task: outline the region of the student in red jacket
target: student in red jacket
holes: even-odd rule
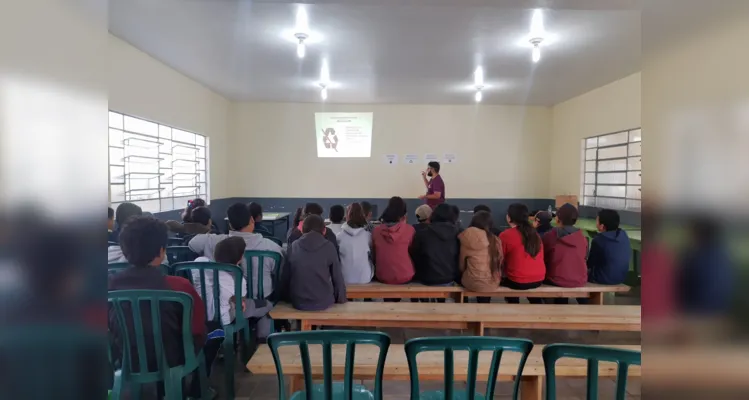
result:
[[[510,228],[502,232],[499,236],[502,246],[502,250],[504,258],[501,285],[518,290],[526,290],[540,287],[544,280],[546,271],[544,263],[543,250],[543,245],[540,237],[530,222],[528,208],[524,204],[514,203],[509,206],[506,218]],[[519,304],[519,297],[508,297],[504,299],[508,303]],[[528,298],[529,302],[533,304],[542,304],[542,298]]]
[[[562,287],[583,287],[587,282],[587,266],[586,261],[588,242],[582,231],[574,226],[578,218],[578,211],[572,204],[566,203],[559,208],[556,215],[557,226],[548,231],[543,237],[544,258],[546,267],[546,284]],[[556,304],[567,304],[568,300],[564,298],[559,298],[552,301]]]
[[[404,200],[399,197],[392,197],[381,218],[382,223],[375,228],[372,235],[373,245],[373,251],[375,258],[375,276],[380,282],[388,284],[403,284],[411,281],[415,273],[413,262],[409,254],[409,248],[413,240],[415,229],[406,222],[407,209]]]

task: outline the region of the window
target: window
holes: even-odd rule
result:
[[[582,144],[582,158],[583,184],[581,189],[583,201],[583,205],[596,207],[617,209],[640,210],[641,206],[641,128],[614,133],[583,139]]]
[[[144,211],[151,212],[167,211],[184,208],[188,200],[199,196],[209,202],[208,171],[208,137],[122,114],[109,111],[109,163],[110,201],[114,209],[120,202],[130,202],[140,205]]]

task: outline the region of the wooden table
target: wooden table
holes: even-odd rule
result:
[[[491,292],[472,292],[459,285],[447,286],[429,286],[417,283],[412,283],[401,285],[389,285],[376,282],[347,286],[347,298],[352,299],[372,298],[377,299],[401,299],[424,298],[452,298],[458,303],[463,303],[466,297],[501,297],[566,298],[590,298],[592,304],[602,305],[605,293],[627,292],[631,289],[625,285],[605,285],[590,283],[583,287],[575,288],[563,288],[555,286],[543,285],[537,289],[523,290],[516,290],[504,287],[499,287]]]
[[[521,389],[520,398],[524,400],[541,400],[543,378],[545,374],[542,353],[543,345],[536,345],[529,356],[521,378]],[[304,389],[301,357],[297,346],[284,346],[279,349],[279,354],[285,376],[289,378],[290,393]],[[390,345],[385,364],[383,378],[385,387],[388,381],[410,381],[408,365],[403,345]],[[373,345],[357,345],[355,354],[353,380],[372,380],[375,375],[379,349]],[[417,357],[419,379],[426,381],[444,381],[444,357],[442,352],[422,352]],[[253,374],[276,375],[275,364],[269,348],[265,346],[261,346],[246,366]],[[563,358],[556,363],[556,377],[587,377],[587,365],[586,360]],[[519,361],[519,353],[505,351],[500,364],[498,381],[510,381],[514,379]],[[334,345],[332,351],[332,366],[333,380],[343,380],[346,356],[345,345]],[[313,379],[322,379],[323,371],[321,345],[310,345],[309,349]],[[455,382],[465,381],[468,361],[468,353],[464,351],[455,351],[454,356]],[[476,379],[481,382],[487,382],[491,358],[491,352],[480,352]],[[599,377],[616,377],[616,365],[612,363],[599,363]],[[640,366],[631,366],[628,370],[629,376],[641,376]],[[639,351],[641,346],[607,346]]]
[[[641,331],[640,306],[610,305],[549,305],[515,304],[399,303],[349,302],[344,304],[337,304],[324,311],[311,312],[299,311],[285,303],[280,303],[269,313],[273,319],[301,320],[301,330],[311,330],[312,326],[373,327],[427,328],[440,329],[471,329],[475,335],[483,336],[485,328],[554,329],[587,330]]]

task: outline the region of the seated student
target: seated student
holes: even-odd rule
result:
[[[125,270],[109,277],[108,291],[141,289],[154,290],[172,290],[187,293],[193,299],[191,330],[196,352],[204,350],[207,366],[211,364],[219,348],[218,346],[208,346],[204,348],[206,344],[205,307],[204,303],[191,283],[185,278],[173,276],[165,276],[161,271],[160,265],[166,256],[168,230],[164,223],[152,217],[141,216],[132,218],[123,226],[119,237],[123,253],[131,266]],[[163,346],[168,365],[173,366],[179,364],[184,352],[182,345],[182,312],[180,307],[175,306],[171,307],[163,306],[161,312]],[[149,369],[156,369],[157,361],[151,346],[147,345],[147,361]],[[150,318],[145,318],[145,313],[142,321],[145,336],[151,337],[153,329]],[[192,387],[188,396],[199,397],[199,379],[194,378]],[[110,331],[117,332],[115,315],[109,314]],[[137,360],[135,344],[133,340],[131,351],[133,355],[130,359]],[[132,320],[126,322],[129,326]]]
[[[479,212],[483,211],[489,213],[491,217],[492,212],[490,208],[486,205],[481,204],[476,206],[473,208],[474,215]],[[493,219],[491,224],[490,231],[496,236],[498,236],[502,231],[502,230],[495,226],[494,227]]]
[[[596,223],[599,232],[592,240],[587,262],[589,280],[595,283],[611,285],[623,284],[628,274],[630,259],[632,252],[630,241],[625,230],[619,229],[620,217],[616,210],[604,209],[598,212]]]
[[[421,229],[415,232],[410,248],[410,254],[413,261],[415,272],[415,280],[427,285],[450,285],[459,280],[460,276],[458,264],[459,247],[458,234],[458,228],[453,221],[453,212],[448,204],[443,203],[436,206],[431,214],[430,223],[425,229]]]
[[[299,226],[301,221],[302,221],[303,207],[298,207],[295,212],[293,217],[292,220],[291,226],[287,232],[286,236],[287,240],[287,242],[292,233]]]
[[[115,221],[114,220],[115,212],[113,211],[115,210],[110,207],[108,207],[108,218],[107,222],[108,232],[108,241],[110,242],[114,242],[114,238],[115,239],[113,234]]]
[[[403,284],[411,281],[415,273],[414,267],[409,252],[409,248],[412,242],[415,231],[413,227],[406,222],[407,209],[406,204],[401,197],[392,197],[381,217],[382,223],[373,230],[373,247],[375,267],[375,275],[378,281],[388,284]]]
[[[142,209],[138,206],[132,203],[121,203],[117,208],[115,218],[115,228],[110,237],[111,241],[115,242],[119,242],[119,234],[126,222],[135,217],[143,215]],[[123,262],[127,261],[119,245],[108,246],[108,263]]]
[[[327,229],[337,236],[341,231],[344,223],[345,211],[344,207],[341,205],[332,205],[329,211],[330,224],[327,225]]]
[[[363,201],[359,204],[361,204],[364,215],[367,222],[367,225],[366,230],[370,232],[374,231],[374,225],[372,222],[373,212],[373,208],[371,203],[366,201]]]
[[[188,205],[182,213],[181,216],[182,220],[178,221],[170,220],[166,222],[169,230],[176,233],[180,236],[187,234],[193,234],[205,233],[203,226],[191,226],[190,224],[194,222],[192,212],[199,207],[207,207],[206,201],[200,198],[196,198],[188,202]],[[209,232],[218,234],[220,231],[214,220],[211,224]]]
[[[492,232],[493,222],[491,213],[480,210],[474,213],[470,226],[459,235],[460,245],[459,267],[462,274],[460,283],[470,291],[481,292],[487,292],[495,290],[500,284],[501,273],[500,269],[502,262],[501,242],[498,236]],[[478,303],[489,303],[492,297],[477,297]]]
[[[339,245],[340,259],[344,280],[346,284],[363,284],[371,282],[374,274],[374,268],[371,261],[371,246],[372,242],[371,233],[366,230],[367,222],[364,216],[362,208],[359,203],[352,203],[349,207],[346,222],[342,227],[342,231],[336,236]]]
[[[416,209],[415,213],[417,220],[417,224],[413,225],[417,233],[420,230],[426,229],[430,222],[430,218],[432,215],[433,211],[431,207],[425,204],[423,204]]]
[[[323,213],[323,209],[318,203],[307,203],[302,214],[302,220],[306,219],[309,215],[316,215],[322,217]],[[288,239],[288,246],[291,247],[292,243],[303,235],[302,228],[303,220],[290,232]],[[335,234],[330,229],[324,228],[323,230],[323,234],[336,248],[338,251],[338,246]]]
[[[462,222],[461,224],[460,216],[460,212],[461,214],[459,207],[455,205],[450,205],[450,207],[452,215],[452,220],[454,224],[458,229],[461,233],[463,231]]]
[[[499,236],[502,246],[502,251],[504,258],[501,285],[518,290],[526,290],[540,287],[544,280],[546,272],[544,261],[543,242],[530,222],[528,208],[524,204],[514,203],[509,206],[506,218],[510,228],[502,232]],[[506,303],[519,303],[519,297],[506,297]],[[528,298],[529,302],[535,304],[543,304],[542,298]]]
[[[223,326],[228,325],[235,319],[235,297],[234,275],[224,271],[219,271],[219,294],[220,324],[209,324],[208,331],[219,329]],[[259,318],[257,326],[257,333],[259,338],[265,338],[270,332],[270,319],[266,317],[273,307],[272,303],[264,299],[246,300],[246,279],[242,276],[241,293],[242,311],[245,318]],[[243,259],[246,244],[242,237],[234,236],[220,241],[216,244],[214,258],[216,262],[240,266]],[[208,321],[213,322],[215,310],[213,291],[213,274],[208,272],[204,274],[205,280],[207,297],[205,301]],[[193,270],[192,273],[194,285],[198,294],[202,293],[201,289],[200,274],[199,270]],[[199,257],[195,262],[210,262],[209,257]]]
[[[215,252],[215,248],[218,243],[228,237],[240,237],[246,242],[246,250],[272,251],[283,255],[283,249],[272,241],[254,232],[254,221],[250,216],[249,206],[245,203],[235,203],[226,211],[231,230],[228,235],[222,234],[218,235],[212,234],[198,234],[189,241],[188,247],[197,254],[207,257],[212,257]],[[273,276],[277,267],[273,259],[265,258],[263,268],[263,287],[264,297],[268,298],[273,292]],[[241,264],[245,278],[253,280],[253,293],[258,293],[257,264],[252,269],[252,275],[248,277],[248,271],[244,259]],[[257,260],[252,261],[256,264]]]
[[[302,231],[302,236],[289,246],[289,253],[282,277],[282,286],[284,295],[296,309],[304,311],[317,311],[324,310],[336,303],[342,304],[346,302],[346,288],[337,251],[333,245],[322,235],[326,227],[321,216],[314,214],[310,214],[303,220]]]
[[[544,257],[546,269],[546,284],[562,287],[583,287],[588,281],[586,260],[588,242],[582,231],[574,226],[578,217],[578,211],[572,204],[566,203],[557,210],[556,218],[557,226],[545,234],[542,239],[544,251]],[[557,298],[552,300],[556,304],[568,304],[568,298]]]
[[[543,238],[544,235],[553,228],[551,224],[553,218],[551,213],[547,211],[538,211],[534,217],[534,227],[539,235]]]
[[[272,236],[271,231],[267,227],[260,223],[263,218],[263,210],[261,204],[254,202],[249,203],[249,208],[251,217],[254,221],[255,225],[255,233],[258,233],[264,236]]]
[[[170,231],[176,233],[179,237],[188,238],[197,234],[211,233],[212,227],[211,212],[206,206],[199,206],[197,207],[189,208],[186,212],[185,216],[186,222],[175,221],[173,220],[166,221],[166,224]]]

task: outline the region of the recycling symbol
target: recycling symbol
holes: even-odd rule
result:
[[[323,130],[322,131],[324,136],[322,138],[325,148],[329,149],[331,148],[337,152],[338,139],[334,129],[332,128],[328,128]]]

